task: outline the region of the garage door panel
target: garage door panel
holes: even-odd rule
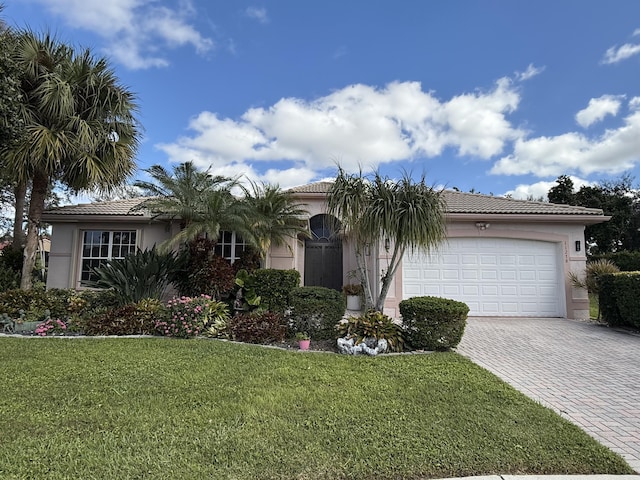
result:
[[[498,276],[498,272],[494,270],[482,270],[480,273],[481,279],[485,281],[496,280],[497,280]]]
[[[475,255],[468,255],[464,254],[462,255],[461,256],[461,261],[462,265],[477,265],[478,261],[478,257]]]
[[[478,296],[480,292],[479,291],[479,286],[477,285],[463,285],[462,288],[462,294],[466,297],[474,296]]]
[[[514,255],[504,255],[504,254],[500,256],[500,264],[506,266],[508,265],[513,266],[517,264],[517,257]]]
[[[507,297],[509,296],[514,297],[518,296],[518,288],[515,286],[506,286],[502,285],[500,289],[500,294],[503,296]]]
[[[497,265],[498,261],[497,256],[493,255],[484,255],[480,256],[480,264],[483,265]]]
[[[483,296],[496,296],[498,293],[498,286],[496,285],[482,285],[481,291]]]
[[[461,271],[462,275],[462,279],[465,280],[478,280],[479,278],[479,272],[476,270],[471,270],[465,269]]]
[[[555,271],[544,270],[540,270],[538,275],[538,279],[543,282],[548,281],[552,281],[555,279],[556,275]]]
[[[445,280],[457,280],[459,279],[460,271],[458,270],[457,270],[446,269],[442,270],[442,279]]]
[[[536,273],[538,273],[534,270],[521,270],[519,273],[519,280],[522,281],[535,281],[537,277]]]
[[[453,238],[437,251],[427,254],[420,252],[405,256],[403,264],[403,298],[424,295],[440,296],[465,302],[470,307],[470,315],[513,316],[562,316],[564,311],[564,285],[558,272],[561,264],[560,250],[555,243],[526,240],[491,238]]]
[[[517,272],[514,270],[500,270],[500,280],[503,281],[512,281],[517,280]]]

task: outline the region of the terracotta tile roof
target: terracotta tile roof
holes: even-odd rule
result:
[[[443,192],[444,198],[447,205],[447,212],[451,214],[458,213],[473,214],[471,213],[490,214],[537,214],[560,215],[595,215],[599,216],[603,214],[602,210],[575,206],[555,204],[547,202],[530,201],[485,195],[459,192],[447,190]]]
[[[602,216],[602,210],[582,207],[513,199],[501,197],[452,191],[443,191],[444,198],[447,206],[447,214],[510,214],[553,215],[577,215]],[[56,218],[68,215],[112,216],[120,216],[151,217],[150,212],[143,210],[131,211],[148,197],[138,197],[130,199],[66,206],[45,211],[45,217]],[[324,181],[292,188],[288,191],[301,194],[322,194],[328,191],[332,183]]]
[[[150,217],[150,212],[143,210],[131,211],[149,197],[136,197],[134,198],[85,204],[71,205],[53,208],[45,211],[45,215],[49,216],[82,215],[111,216],[125,216]]]
[[[305,185],[294,187],[288,190],[297,193],[324,193],[328,192],[332,182],[326,181],[317,182]]]
[[[447,207],[447,214],[535,214],[562,215],[592,215],[599,216],[603,214],[602,210],[582,207],[514,199],[480,194],[476,194],[445,190],[443,194]],[[324,181],[291,188],[290,191],[297,193],[327,193],[332,183],[328,181]]]

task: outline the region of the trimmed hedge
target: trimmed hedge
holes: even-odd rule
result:
[[[626,325],[640,328],[640,272],[623,272],[605,275],[601,275],[598,280],[600,290],[599,299],[599,303],[602,317],[609,325],[614,326]]]
[[[402,318],[405,339],[408,344],[415,349],[438,350],[447,350],[458,345],[464,332],[469,308],[466,304],[454,300],[436,297],[427,297],[414,297],[400,302],[399,307]]]
[[[296,287],[291,293],[290,310],[291,308],[289,326],[295,332],[307,332],[313,339],[334,339],[336,332],[335,326],[342,320],[346,310],[344,298],[340,292],[323,287]]]
[[[289,306],[290,302],[291,292],[300,285],[300,273],[295,270],[259,269],[254,271],[250,275],[253,280],[254,289],[256,294],[261,297],[260,307],[283,315]]]

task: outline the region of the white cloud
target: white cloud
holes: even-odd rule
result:
[[[614,64],[627,59],[631,57],[640,53],[640,44],[634,44],[626,43],[619,47],[612,47],[607,50],[602,61],[603,64]]]
[[[531,184],[518,184],[515,189],[505,192],[504,196],[509,196],[516,199],[527,199],[531,198],[536,199],[542,198],[547,201],[547,194],[552,187],[556,185],[556,180],[552,181],[542,181]],[[590,182],[575,176],[570,176],[571,179],[574,185],[574,190],[578,190],[585,185],[590,186],[595,184],[595,182]]]
[[[593,124],[602,120],[607,115],[611,115],[616,116],[621,105],[621,101],[625,96],[603,95],[602,97],[590,99],[588,106],[584,109],[578,112],[575,117],[578,124],[583,127],[586,128]]]
[[[533,174],[539,177],[557,176],[569,172],[576,172],[582,175],[588,175],[597,172],[611,174],[618,174],[632,168],[640,159],[640,102],[636,97],[629,102],[630,112],[620,128],[607,130],[600,136],[591,138],[579,133],[571,132],[552,137],[522,138],[517,139],[512,153],[498,160],[491,170],[491,174],[517,175]]]
[[[214,46],[213,40],[202,35],[189,21],[195,14],[195,9],[189,0],[182,0],[178,9],[172,9],[158,6],[154,0],[31,0],[43,5],[55,14],[61,16],[72,27],[91,31],[102,37],[107,44],[103,49],[116,60],[129,68],[140,69],[155,67],[164,67],[169,64],[168,60],[159,53],[164,49],[169,49],[191,45],[200,55],[210,51]]]
[[[245,14],[250,18],[256,19],[260,23],[265,24],[269,22],[269,19],[265,8],[261,8],[250,6],[245,10]]]
[[[379,89],[361,84],[352,85],[312,101],[295,98],[283,98],[271,107],[249,109],[237,120],[222,118],[211,112],[202,112],[189,123],[191,133],[170,144],[157,145],[175,162],[194,160],[201,166],[280,160],[294,162],[304,168],[315,171],[334,167],[336,161],[352,172],[362,165],[372,169],[382,163],[422,157],[433,157],[441,154],[445,148],[453,148],[461,155],[473,155],[486,160],[503,152],[506,143],[521,137],[524,133],[513,128],[505,116],[517,108],[520,97],[510,80],[503,78],[490,91],[462,94],[443,102],[431,92],[423,91],[419,82],[395,82]]]
[[[533,77],[538,75],[544,71],[545,67],[541,67],[537,68],[533,64],[529,64],[527,68],[524,72],[515,72],[515,76],[518,81],[524,81],[528,80]]]

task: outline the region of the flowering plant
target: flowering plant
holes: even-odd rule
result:
[[[64,334],[68,329],[68,325],[64,321],[60,319],[56,319],[48,318],[47,320],[41,323],[36,327],[35,331],[36,335],[40,336],[44,336],[60,334]]]
[[[208,324],[217,320],[221,309],[220,302],[214,301],[210,295],[202,295],[198,297],[189,297],[183,296],[179,298],[175,297],[166,304],[169,311],[168,319],[163,319],[156,322],[156,330],[162,335],[186,338],[192,337],[203,333]],[[225,307],[224,312],[225,317],[228,315]]]

